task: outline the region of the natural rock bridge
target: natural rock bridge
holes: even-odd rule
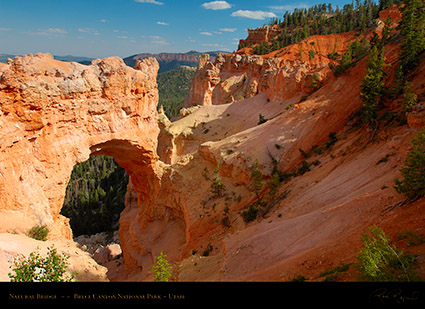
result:
[[[138,205],[132,209],[129,205],[121,217],[121,240],[127,264],[137,263],[141,249],[132,250],[140,238],[139,232],[143,227],[143,220],[153,215],[147,206],[158,191],[161,169],[156,150],[159,131],[157,120],[158,93],[156,79],[159,64],[152,58],[137,63],[134,69],[127,67],[120,58],[114,57],[94,61],[90,66],[56,61],[50,54],[38,54],[14,58],[6,64],[0,64],[0,193],[1,197],[0,216],[1,221],[0,232],[25,232],[36,224],[48,225],[51,237],[73,238],[67,219],[60,214],[68,182],[74,165],[88,159],[90,155],[109,155],[125,168],[131,179],[129,198],[136,197],[129,204]]]

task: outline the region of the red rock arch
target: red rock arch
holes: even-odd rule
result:
[[[0,65],[0,186],[2,203],[0,210],[4,217],[13,214],[15,218],[22,218],[11,224],[5,224],[0,228],[5,233],[12,228],[19,233],[27,229],[29,224],[47,224],[52,230],[52,237],[72,237],[66,219],[59,215],[68,181],[74,165],[88,159],[90,155],[105,154],[112,156],[126,169],[135,181],[137,190],[141,187],[146,188],[147,178],[155,176],[154,168],[158,160],[156,153],[158,130],[156,107],[158,99],[156,76],[159,67],[156,59],[148,59],[138,64],[135,69],[128,68],[118,56],[94,61],[90,66],[57,61],[49,54],[38,54],[19,57]]]

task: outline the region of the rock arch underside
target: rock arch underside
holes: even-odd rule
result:
[[[130,174],[125,208],[120,217],[120,237],[125,268],[120,280],[151,280],[154,257],[164,251],[173,267],[173,278],[182,281],[270,280],[275,281],[289,280],[300,275],[316,280],[324,272],[355,261],[361,242],[361,235],[372,223],[380,226],[393,238],[404,228],[425,236],[424,198],[403,207],[395,207],[403,198],[393,187],[416,131],[425,125],[423,96],[419,96],[418,103],[407,116],[407,123],[384,122],[374,136],[366,126],[355,125],[356,114],[362,105],[359,86],[365,71],[365,58],[336,78],[331,72],[327,55],[333,52],[343,53],[358,34],[354,31],[330,36],[314,35],[269,57],[239,53],[218,55],[213,64],[207,56],[202,56],[187,99],[178,119],[171,123],[161,110],[157,111],[158,93],[156,81],[158,62],[150,58],[137,63],[134,69],[126,66],[119,57],[93,61],[90,66],[56,61],[48,53],[18,57],[0,66],[0,260],[7,249],[2,237],[13,233],[24,234],[35,224],[48,224],[51,241],[73,238],[68,220],[60,215],[67,184],[74,166],[94,155],[109,155]],[[425,62],[421,61],[410,77],[412,91],[422,94],[425,83]],[[394,76],[399,50],[397,44],[389,44],[385,50],[387,76]],[[270,193],[272,175],[277,170],[283,175],[296,174]],[[257,218],[249,223],[243,219],[243,213],[251,204],[258,209]],[[399,101],[384,102],[387,112],[396,115],[402,108]],[[262,173],[260,186],[253,179],[252,172],[257,167]],[[423,257],[425,243],[408,249]],[[299,49],[316,51],[313,59],[306,52],[300,58]],[[340,277],[348,281],[354,279],[351,269]],[[320,87],[311,88],[313,75],[320,80]],[[217,189],[217,178],[223,186]],[[423,258],[419,268],[424,271]]]

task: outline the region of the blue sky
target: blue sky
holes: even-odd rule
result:
[[[260,1],[246,0],[213,1],[205,0],[45,0],[1,0],[0,9],[0,54],[24,54],[40,52],[49,52],[56,55],[69,55],[99,58],[110,56],[126,57],[134,54],[146,52],[156,53],[163,52],[186,52],[190,50],[204,51],[221,50],[232,52],[236,49],[239,39],[247,37],[247,28],[255,28],[261,26],[275,16],[281,18],[286,10],[291,10],[295,7],[307,7],[324,2],[342,6],[351,0],[316,1],[310,0],[296,2],[285,0],[264,0]]]

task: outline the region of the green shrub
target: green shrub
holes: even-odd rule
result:
[[[413,246],[417,246],[422,244],[425,243],[425,238],[423,235],[419,234],[416,232],[409,231],[406,229],[405,229],[401,232],[397,232],[397,239],[395,240],[404,240],[408,245]]]
[[[12,282],[70,282],[75,278],[66,274],[66,270],[69,265],[67,261],[70,258],[64,254],[59,255],[53,246],[48,248],[48,252],[46,257],[41,257],[38,249],[30,254],[28,258],[22,258],[14,262],[15,268],[10,267],[15,274],[9,273],[8,275]]]
[[[154,281],[157,282],[168,282],[171,275],[170,271],[171,271],[172,268],[169,263],[166,259],[167,255],[163,254],[163,252],[161,252],[159,256],[155,257],[155,265],[150,268],[154,271]]]
[[[220,167],[219,162],[217,162],[217,166],[215,171],[214,172],[214,177],[212,180],[211,188],[210,192],[212,193],[214,198],[216,198],[223,197],[225,189],[225,187],[221,180],[219,176],[219,171]]]
[[[268,186],[270,191],[270,195],[273,196],[277,193],[278,190],[281,185],[280,176],[278,172],[275,172],[272,176],[272,177],[267,183]]]
[[[213,246],[210,244],[208,244],[206,249],[203,251],[202,256],[206,257],[209,256],[213,249]]]
[[[388,281],[413,281],[417,279],[417,277],[414,271],[416,264],[416,258],[397,249],[392,243],[391,239],[385,234],[383,230],[375,226],[371,226],[369,230],[372,235],[362,234],[363,247],[359,252],[357,259],[361,262],[357,266],[360,272],[361,279],[367,281],[375,281],[379,282]]]
[[[403,177],[403,179],[396,179],[396,183],[395,188],[397,192],[406,196],[408,200],[414,200],[421,197],[425,197],[425,129],[420,130],[412,140],[412,150],[408,154],[405,162],[405,166],[400,169],[401,174]]]
[[[360,96],[362,100],[363,104],[362,108],[363,122],[368,124],[373,127],[376,126],[378,111],[379,100],[385,91],[384,88],[386,74],[383,69],[385,65],[384,52],[383,48],[379,49],[374,45],[370,50],[368,59],[366,63],[367,67],[367,71],[360,86],[361,91]]]
[[[294,277],[288,282],[304,282],[308,279],[304,277],[305,276],[299,275]]]
[[[328,149],[334,145],[338,140],[337,136],[336,138],[336,134],[335,132],[331,132],[329,135],[330,140],[326,142],[326,149]]]
[[[242,213],[242,217],[245,223],[248,223],[256,219],[258,214],[258,210],[253,204],[249,205],[247,210]]]
[[[267,119],[261,114],[259,114],[259,118],[258,125],[260,125],[267,122]]]
[[[362,58],[367,54],[370,46],[368,40],[364,39],[360,41],[356,41],[349,43],[347,51],[344,54],[343,53],[339,62],[336,66],[330,63],[330,67],[336,77],[340,75]],[[335,53],[333,54],[329,54],[330,58],[335,59],[339,55]]]
[[[309,163],[305,160],[303,160],[300,164],[298,168],[297,173],[299,175],[304,175],[306,172],[311,171],[311,167],[310,169],[311,163]]]
[[[28,236],[34,239],[42,241],[46,241],[49,231],[49,230],[46,225],[41,225],[43,226],[38,225],[31,228],[28,232]]]
[[[263,175],[261,170],[258,165],[258,161],[257,160],[251,171],[251,187],[252,189],[258,197],[258,195],[260,190],[262,189],[263,185]]]
[[[325,277],[323,281],[324,282],[333,282],[337,279],[339,274],[346,272],[347,272],[352,264],[353,263],[349,263],[347,264],[343,264],[333,269],[327,270],[323,272],[319,275],[319,279],[321,277]]]
[[[411,83],[410,83],[406,81],[404,87],[403,86],[404,110],[405,112],[409,112],[412,110],[413,106],[417,104],[418,99],[416,94],[412,91]]]
[[[224,227],[229,228],[231,227],[231,222],[229,217],[227,216],[226,216],[222,218],[221,222]]]

